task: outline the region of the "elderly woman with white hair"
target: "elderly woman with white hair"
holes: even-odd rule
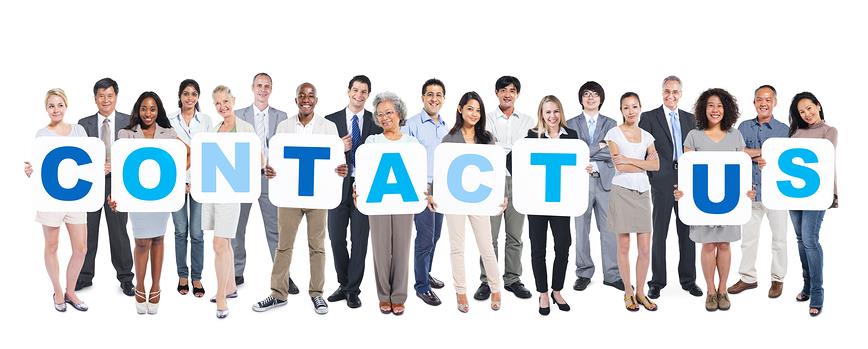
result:
[[[404,304],[407,299],[410,257],[411,231],[413,219],[413,214],[397,214],[393,215],[369,215],[376,284],[379,301],[379,309],[384,314],[403,315],[405,308]],[[377,95],[372,103],[375,109],[375,123],[383,128],[383,133],[367,137],[366,144],[387,143],[395,143],[397,147],[402,143],[418,143],[417,139],[401,132],[401,127],[404,123],[406,118],[406,108],[404,102],[392,92],[384,92]]]

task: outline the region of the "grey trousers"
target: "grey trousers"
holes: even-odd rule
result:
[[[263,221],[268,248],[273,261],[279,238],[277,228],[277,207],[272,204],[268,197],[268,180],[263,174],[261,177],[261,193],[258,201]],[[235,269],[235,276],[243,276],[246,264],[246,230],[252,203],[242,203],[238,226],[235,238],[232,243],[234,255]]]
[[[505,263],[503,279],[503,285],[510,285],[518,281],[522,273],[521,257],[523,244],[522,237],[525,215],[518,212],[513,205],[512,186],[511,176],[507,176],[505,182],[505,194],[508,198],[508,205],[506,211],[499,215],[490,217],[491,225],[492,242],[494,249],[495,255],[499,257],[498,251],[498,240],[502,219],[506,222],[505,227],[506,232],[504,258]],[[482,259],[480,259],[480,268],[481,272],[480,279],[483,283],[488,281]]]
[[[581,216],[575,217],[576,241],[575,245],[576,255],[576,277],[592,278],[595,270],[595,266],[590,254],[590,226],[592,209],[596,217],[597,228],[600,234],[602,266],[604,271],[603,280],[611,283],[621,279],[617,263],[617,244],[615,235],[609,229],[608,220],[609,192],[604,190],[602,186],[601,178],[590,177],[588,210]]]
[[[410,260],[410,247],[412,239],[412,232],[413,214],[401,214],[399,215],[374,215],[368,216],[370,227],[370,236],[372,248],[378,299],[382,302],[388,302],[394,304],[403,304],[407,301]]]

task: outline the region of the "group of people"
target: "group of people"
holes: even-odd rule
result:
[[[54,309],[65,312],[67,303],[82,312],[89,308],[74,292],[92,285],[101,214],[105,211],[112,259],[123,294],[134,296],[138,314],[157,314],[160,298],[165,232],[170,214],[175,230],[175,247],[179,295],[205,296],[202,280],[205,231],[212,231],[216,278],[216,317],[228,317],[228,299],[237,297],[237,287],[243,284],[246,258],[245,234],[251,203],[199,204],[188,192],[183,209],[169,213],[119,212],[111,194],[111,145],[117,138],[177,139],[189,147],[192,137],[199,132],[247,132],[257,135],[262,145],[260,209],[272,261],[270,294],[251,308],[259,312],[285,305],[290,294],[300,293],[289,274],[294,244],[302,218],[306,219],[310,272],[308,291],[315,313],[327,314],[329,302],[345,301],[349,308],[361,307],[360,292],[370,238],[379,309],[384,314],[403,315],[409,291],[410,245],[413,240],[413,286],[416,296],[433,307],[442,303],[435,291],[445,285],[431,274],[434,252],[441,235],[444,215],[437,212],[433,167],[434,149],[441,143],[487,144],[501,147],[508,162],[501,214],[492,216],[446,214],[457,310],[469,312],[464,258],[465,226],[469,220],[480,256],[480,283],[472,298],[490,301],[491,310],[501,310],[503,289],[524,300],[533,296],[521,281],[524,217],[512,202],[511,148],[520,138],[577,139],[586,143],[591,151],[585,169],[590,176],[588,211],[575,218],[576,279],[573,288],[579,292],[588,288],[596,268],[590,254],[590,225],[592,212],[599,230],[604,284],[623,291],[626,310],[658,310],[656,300],[666,285],[666,240],[673,209],[679,243],[679,284],[692,295],[700,298],[704,292],[696,285],[695,243],[701,243],[700,259],[707,292],[705,307],[708,311],[731,309],[730,296],[757,287],[756,256],[761,221],[767,215],[773,235],[770,298],[781,296],[786,268],[786,212],[765,208],[760,195],[763,142],[773,137],[824,138],[837,145],[837,129],[825,124],[821,103],[809,91],[795,95],[789,109],[789,126],[772,116],[778,92],[768,84],[756,89],[753,102],[758,116],[734,127],[740,115],[736,100],[728,91],[714,87],[701,93],[693,114],[678,108],[683,82],[673,75],[662,81],[663,106],[644,112],[638,94],[628,91],[619,98],[622,123],[599,113],[606,96],[602,86],[593,80],[582,85],[577,93],[583,112],[567,121],[561,100],[551,95],[541,98],[535,118],[515,111],[522,84],[513,76],[502,76],[494,83],[498,106],[487,113],[479,93],[465,92],[459,100],[453,127],[448,127],[440,112],[446,96],[446,85],[436,78],[425,81],[421,88],[422,111],[409,117],[405,102],[391,91],[375,95],[370,112],[364,108],[372,89],[369,77],[356,75],[347,83],[348,106],[324,117],[316,112],[317,88],[307,81],[296,88],[297,114],[292,116],[269,105],[273,78],[261,72],[252,79],[253,105],[236,111],[232,90],[218,85],[211,94],[215,108],[221,119],[215,123],[199,109],[200,87],[194,79],[182,80],[178,92],[178,112],[168,115],[158,94],[146,91],[139,96],[129,116],[115,110],[119,85],[109,77],[97,81],[92,92],[99,111],[72,124],[63,122],[68,100],[61,88],[48,90],[44,105],[51,121],[36,136],[98,137],[106,146],[106,202],[102,209],[92,212],[37,212],[36,221],[43,225],[46,267],[53,286]],[[753,188],[745,194],[753,200],[751,220],[743,226],[687,226],[678,218],[678,158],[689,151],[744,151],[753,161]],[[341,203],[331,210],[273,206],[268,197],[268,180],[283,175],[267,164],[270,138],[279,133],[333,135],[342,139],[346,159],[334,172],[344,178]],[[362,143],[420,143],[427,151],[428,206],[419,214],[365,215],[356,208],[355,153]],[[541,315],[549,315],[552,303],[562,311],[571,310],[562,293],[572,238],[569,216],[527,215],[531,262]],[[822,269],[823,257],[818,234],[825,211],[789,211],[797,239],[804,283],[795,300],[810,301],[809,315],[819,315],[823,305]],[[73,252],[66,273],[66,287],[62,289],[57,255],[59,227],[67,225]],[[324,299],[326,230],[330,241],[339,287]],[[742,239],[741,280],[726,288],[731,261],[730,243]],[[504,270],[498,268],[498,244],[502,222],[505,227]],[[549,280],[546,255],[549,230],[553,238],[555,257]],[[629,258],[632,233],[638,248],[634,279]],[[130,218],[135,247],[131,254],[126,225]],[[151,271],[150,288],[144,284],[149,263]],[[30,176],[33,168],[25,162],[25,175]],[[645,287],[649,265],[653,275]]]

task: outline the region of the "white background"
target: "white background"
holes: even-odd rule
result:
[[[861,33],[868,32],[860,3],[816,2],[610,2],[576,3],[540,1],[305,2],[277,5],[253,0],[224,2],[61,2],[57,1],[9,3],[0,14],[3,55],[0,87],[6,124],[2,131],[5,222],[7,237],[0,252],[3,347],[20,344],[162,348],[171,346],[212,347],[300,346],[517,347],[568,347],[637,345],[691,347],[857,345],[863,328],[865,229],[860,218],[866,191],[860,182],[862,125],[866,54]],[[34,221],[21,164],[30,156],[34,133],[48,122],[43,103],[45,90],[63,87],[71,99],[66,121],[73,122],[96,111],[91,91],[94,81],[109,75],[120,83],[118,109],[128,113],[140,92],[152,89],[162,96],[169,112],[175,109],[178,83],[185,78],[197,78],[203,89],[202,110],[216,117],[208,92],[220,83],[232,87],[239,108],[252,104],[251,81],[255,72],[270,72],[275,84],[272,105],[294,114],[294,88],[304,80],[316,84],[319,94],[318,113],[323,115],[346,107],[346,83],[354,74],[365,73],[373,80],[373,93],[391,89],[407,101],[410,115],[421,109],[421,83],[434,75],[447,83],[444,117],[451,124],[458,98],[467,90],[478,90],[490,110],[496,106],[493,81],[503,74],[516,75],[524,85],[516,108],[534,115],[542,95],[557,94],[569,116],[578,115],[577,88],[588,79],[602,83],[608,95],[601,112],[620,121],[617,98],[628,89],[640,93],[646,111],[661,105],[660,84],[665,76],[676,73],[685,81],[681,107],[689,110],[704,88],[725,87],[739,99],[744,119],[753,117],[752,94],[757,85],[772,83],[780,94],[775,116],[785,121],[791,96],[807,89],[817,94],[830,124],[839,128],[838,173],[841,208],[828,212],[820,234],[825,254],[826,305],[820,318],[809,318],[806,304],[793,301],[802,284],[794,234],[788,233],[789,265],[782,298],[768,300],[770,233],[764,223],[757,266],[761,287],[733,297],[730,312],[705,313],[703,299],[690,296],[677,286],[677,238],[669,236],[669,286],[662,291],[658,313],[624,311],[621,292],[602,285],[599,269],[587,291],[573,292],[573,250],[564,295],[574,310],[543,318],[536,313],[536,299],[520,300],[505,293],[502,311],[492,312],[485,303],[472,301],[469,315],[456,312],[446,230],[435,254],[433,274],[447,282],[441,307],[429,307],[411,295],[403,318],[378,313],[371,257],[362,287],[363,307],[350,311],[343,302],[333,304],[327,316],[316,316],[306,295],[291,296],[288,306],[260,315],[248,309],[268,294],[270,263],[257,208],[251,214],[248,232],[248,265],[239,299],[230,301],[231,317],[217,322],[212,303],[173,292],[176,283],[172,233],[167,234],[160,315],[136,316],[132,299],[121,294],[111,266],[106,232],[101,233],[94,286],[78,294],[92,307],[87,313],[55,313],[50,304],[51,289],[43,267],[41,228]],[[308,274],[304,238],[298,238],[292,273],[304,292]],[[210,234],[206,236],[204,284],[210,297],[216,289]],[[476,255],[471,238],[467,243],[468,292],[475,290]],[[532,288],[529,243],[525,234],[523,282]],[[327,248],[326,293],[337,287],[330,252]],[[734,243],[731,283],[738,277],[739,243]],[[62,236],[59,260],[69,257],[68,237]]]

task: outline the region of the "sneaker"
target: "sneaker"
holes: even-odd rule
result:
[[[328,312],[328,306],[325,300],[320,296],[314,296],[316,297],[311,297],[311,299],[313,303],[314,309],[316,313],[321,315],[329,313]]]
[[[259,302],[252,306],[252,310],[259,312],[263,312],[271,309],[277,307],[285,305],[288,302],[285,300],[280,300],[275,298],[269,295],[267,298]]]

